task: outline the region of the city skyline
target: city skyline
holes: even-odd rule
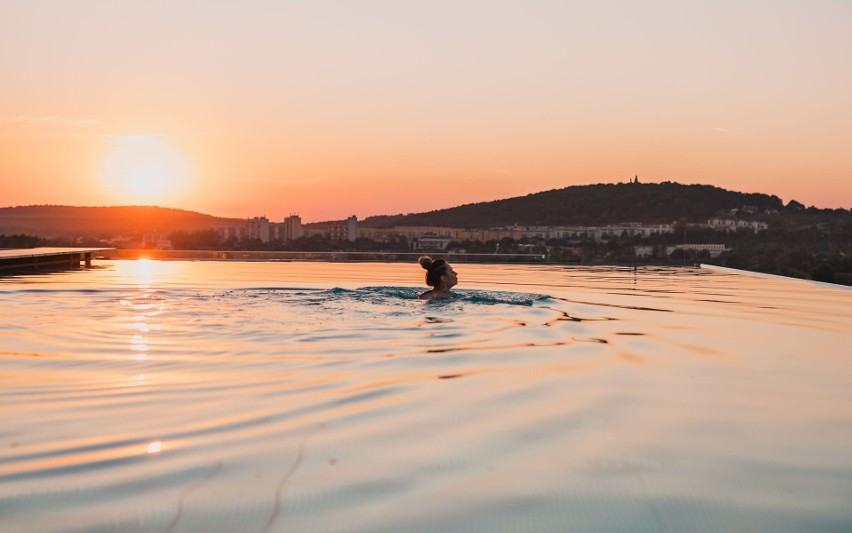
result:
[[[262,213],[277,221],[297,209],[306,222],[433,210],[577,185],[623,181],[637,174],[643,182],[703,183],[737,191],[765,193],[823,208],[852,208],[852,97],[851,3],[750,2],[702,4],[675,2],[587,4],[571,2],[433,2],[420,5],[387,1],[218,3],[200,8],[163,2],[34,2],[0,4],[0,66],[5,74],[0,110],[0,205],[160,205],[237,218]]]

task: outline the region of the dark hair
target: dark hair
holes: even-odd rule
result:
[[[448,263],[443,259],[434,260],[428,256],[423,256],[419,258],[419,263],[427,272],[425,278],[427,286],[436,287],[441,283],[441,278],[446,272]]]

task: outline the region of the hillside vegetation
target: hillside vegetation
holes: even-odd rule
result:
[[[160,232],[167,233],[175,231],[194,231],[212,228],[220,224],[234,223],[235,219],[222,218],[185,210],[148,206],[93,207],[51,206],[27,206],[0,208],[0,234],[20,234],[33,235],[46,238],[108,238],[123,235]]]
[[[685,185],[669,182],[655,184],[630,183],[575,186],[496,201],[468,204],[452,208],[415,214],[371,217],[359,223],[366,227],[389,227],[394,225],[481,228],[511,225],[542,226],[601,225],[620,222],[666,223],[681,219],[704,220],[720,211],[751,205],[761,210],[781,210],[785,207],[779,197],[756,193],[741,193],[707,185]]]

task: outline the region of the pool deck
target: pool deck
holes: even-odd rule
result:
[[[0,270],[13,269],[37,269],[41,267],[79,267],[81,262],[84,262],[86,267],[91,267],[92,253],[111,251],[115,248],[73,248],[41,247],[29,249],[0,249]]]

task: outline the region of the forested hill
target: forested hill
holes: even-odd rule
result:
[[[25,234],[48,238],[79,237],[109,237],[159,232],[190,231],[213,228],[218,225],[232,223],[234,219],[222,218],[185,210],[148,206],[91,207],[54,206],[25,206],[0,208],[0,235]]]
[[[388,227],[396,225],[484,228],[517,224],[532,226],[600,225],[623,222],[667,223],[684,218],[695,220],[705,220],[723,209],[741,208],[745,205],[755,206],[762,211],[768,209],[785,209],[779,197],[756,193],[741,193],[707,185],[685,185],[669,182],[655,184],[630,183],[575,186],[496,201],[468,204],[452,208],[415,214],[370,217],[359,223],[366,227]]]

